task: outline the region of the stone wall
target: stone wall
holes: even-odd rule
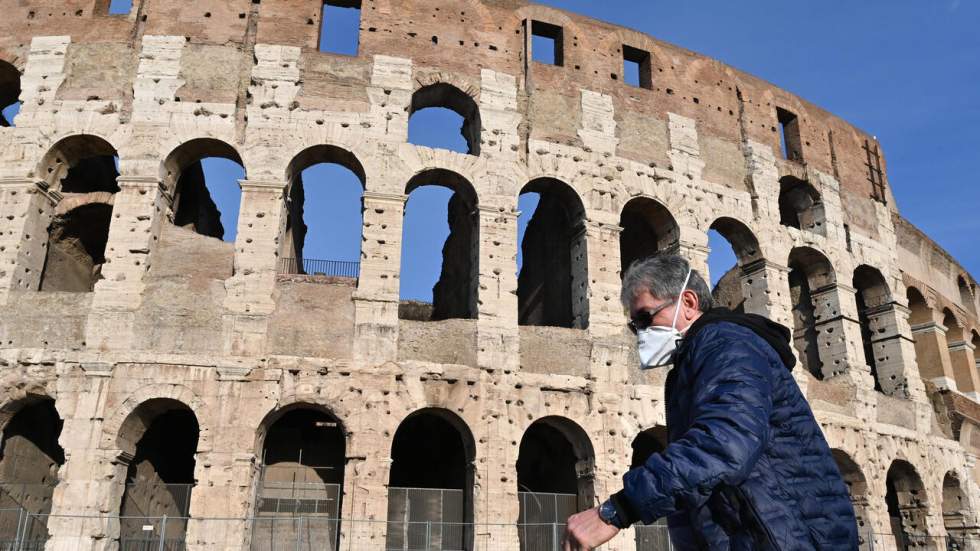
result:
[[[546,420],[574,443],[581,495],[605,496],[618,489],[638,433],[664,423],[662,373],[639,373],[620,298],[620,236],[644,235],[623,212],[630,200],[645,199],[657,208],[642,210],[661,250],[678,250],[707,274],[708,230],[717,228],[735,247],[740,265],[725,277],[724,300],[791,326],[796,308],[789,278],[808,283],[811,315],[796,337],[820,365],[795,371],[834,450],[855,466],[848,474],[865,529],[877,532],[875,550],[895,546],[886,502],[888,472],[918,477],[917,534],[961,533],[943,500],[950,474],[960,485],[965,526],[976,526],[980,502],[975,463],[980,447],[975,354],[978,304],[975,279],[896,211],[882,157],[881,189],[874,189],[865,146],[878,151],[874,138],[800,98],[718,62],[632,31],[519,0],[363,0],[357,57],[317,52],[320,3],[292,0],[181,3],[140,0],[128,15],[108,15],[104,0],[0,2],[0,60],[19,71],[21,109],[12,127],[0,127],[0,405],[6,424],[32,396],[52,398],[64,424],[59,441],[66,454],[51,501],[48,550],[114,549],[119,522],[95,526],[68,515],[118,514],[129,463],[155,415],[177,404],[192,411],[200,427],[186,540],[192,549],[241,549],[250,536],[247,522],[208,523],[207,519],[253,516],[266,430],[282,411],[301,406],[327,410],[342,423],[346,437],[343,518],[386,520],[392,445],[400,424],[414,412],[437,411],[461,431],[476,522],[515,523],[519,513],[516,465],[522,437],[533,422]],[[348,166],[364,183],[361,268],[356,281],[279,275],[279,255],[292,256],[287,201],[299,170],[321,160]],[[432,321],[398,318],[402,227],[405,200],[414,183],[433,174],[450,175],[455,190],[473,190],[451,222],[468,230],[444,250],[459,263],[443,271],[445,306]],[[118,188],[90,190],[113,209],[92,290],[49,291],[42,285],[53,220],[83,206],[64,182],[93,155],[118,156]],[[236,242],[225,243],[176,215],[180,183],[206,155],[233,159],[245,166]],[[563,189],[540,221],[544,241],[566,245],[524,282],[516,276],[518,194]],[[472,155],[407,144],[408,119],[414,108],[440,101],[465,114]],[[535,21],[561,27],[562,66],[530,62],[530,36]],[[780,224],[780,191],[787,179],[805,183],[811,201],[796,227]],[[623,45],[649,53],[650,87],[628,86],[622,73]],[[381,523],[340,530],[352,549],[381,549],[386,527]],[[799,157],[781,158],[777,109],[795,114]],[[860,310],[855,294],[862,265],[873,270],[881,300]],[[554,308],[521,318],[524,284],[545,289]],[[502,528],[481,532],[486,545],[517,549],[517,533]],[[634,549],[633,537],[620,537],[609,548]],[[912,286],[923,296],[924,310],[908,297]]]

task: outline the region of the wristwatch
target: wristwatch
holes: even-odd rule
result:
[[[607,524],[615,527],[620,528],[619,520],[616,508],[611,500],[606,500],[599,507],[598,512],[600,519]]]

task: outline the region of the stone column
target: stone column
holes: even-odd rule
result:
[[[980,402],[980,382],[976,368],[975,349],[973,344],[964,340],[949,342],[948,349],[951,365],[957,386],[958,391]]]
[[[817,334],[818,348],[823,374],[826,379],[844,375],[864,389],[873,390],[874,383],[864,357],[861,333],[854,296],[855,290],[837,282],[811,292],[811,297],[815,308],[814,317]]]
[[[709,271],[708,259],[710,252],[709,247],[685,241],[681,241],[678,246],[679,254],[688,260],[691,268],[698,271],[702,276],[710,288],[711,277]]]
[[[278,266],[278,244],[285,222],[285,209],[284,196],[286,183],[282,181],[268,181],[247,179],[239,182],[242,192],[235,247],[234,275],[226,281],[227,294],[224,307],[231,312],[225,318],[225,351],[233,355],[252,355],[260,353],[264,348],[268,318],[275,307],[273,296]]]
[[[792,308],[789,292],[789,284],[788,280],[789,268],[762,259],[742,266],[740,279],[745,312],[759,314],[767,317],[792,329],[793,325],[791,312]]]
[[[947,328],[935,321],[912,325],[911,330],[914,341],[914,347],[921,378],[932,382],[941,388],[950,389],[957,389],[956,383],[949,355],[946,339]]]
[[[363,230],[360,273],[357,290],[354,295],[355,317],[354,359],[372,366],[397,359],[398,335],[398,315],[403,217],[406,195],[371,192],[364,192]]]
[[[916,365],[914,343],[908,323],[909,310],[895,302],[869,309],[867,314],[879,385],[886,395],[905,398],[924,397],[924,392]]]
[[[34,291],[38,289],[44,265],[48,238],[47,234],[56,201],[46,190],[46,185],[27,179],[1,179],[0,184],[0,203],[4,208],[3,217],[0,217],[0,305],[5,304],[10,293],[18,291]]]
[[[479,282],[478,297],[479,313],[477,323],[477,360],[480,367],[490,369],[519,370],[519,343],[517,281],[515,256],[517,248],[517,214],[512,209],[481,204],[478,208],[479,224]]]
[[[579,292],[585,291],[588,305],[589,333],[595,337],[603,337],[622,332],[626,319],[619,299],[621,287],[620,271],[619,237],[622,230],[619,226],[588,220],[586,224],[587,254],[587,278],[573,274],[574,285],[581,286],[573,290],[573,301]],[[573,269],[576,264],[573,259]]]
[[[50,536],[45,546],[45,551],[102,551],[115,549],[120,531],[119,514],[129,462],[133,456],[120,448],[103,446],[102,432],[105,413],[104,386],[111,373],[111,366],[104,364],[82,364],[79,369],[86,375],[60,381],[59,397],[57,405],[64,422],[59,441],[65,452],[66,463],[59,468],[58,483],[53,492],[51,512],[47,525]]]
[[[389,480],[391,461],[387,454],[377,451],[390,448],[390,442],[379,429],[363,427],[357,432],[351,435],[344,475],[344,489],[341,532],[341,549],[384,549],[387,535],[388,497],[387,485]]]
[[[165,197],[157,176],[121,176],[117,178],[120,191],[115,194],[102,274],[104,278],[95,284],[92,311],[88,319],[86,329],[86,341],[92,346],[101,349],[131,350],[134,337],[133,312],[139,307],[144,286],[143,280],[153,261],[153,254],[158,246],[161,226],[165,209]]]
[[[253,453],[206,451],[195,454],[195,485],[191,494],[189,518],[186,529],[187,550],[196,551],[240,551],[244,542],[249,541],[251,524],[247,519],[253,516],[253,490],[258,471],[257,458]]]

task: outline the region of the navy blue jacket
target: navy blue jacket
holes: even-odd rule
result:
[[[622,524],[649,523],[667,516],[671,539],[677,550],[858,550],[857,525],[848,492],[826,441],[791,373],[795,361],[789,348],[789,330],[760,316],[737,314],[721,309],[706,313],[693,324],[678,347],[666,384],[668,441],[666,449],[624,475],[624,490],[611,498]]]

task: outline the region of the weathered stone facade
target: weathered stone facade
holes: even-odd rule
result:
[[[523,435],[537,421],[550,425],[572,444],[580,505],[617,490],[639,433],[664,424],[662,374],[639,374],[618,295],[623,262],[657,250],[677,249],[707,273],[708,229],[717,229],[733,244],[740,266],[723,280],[725,301],[793,326],[803,366],[795,371],[851,485],[863,532],[877,533],[875,549],[895,548],[894,529],[915,537],[977,532],[980,394],[975,348],[980,345],[976,283],[953,259],[898,214],[875,138],[803,100],[730,67],[639,33],[519,0],[362,0],[361,7],[360,50],[355,58],[317,52],[320,2],[277,0],[136,1],[130,15],[108,15],[106,0],[0,2],[0,98],[16,87],[22,106],[13,127],[0,127],[0,417],[5,425],[27,407],[52,403],[63,423],[58,441],[63,453],[52,495],[17,500],[36,512],[49,512],[47,550],[114,549],[124,526],[83,517],[119,514],[127,476],[142,476],[143,441],[158,416],[190,411],[198,426],[186,542],[192,549],[242,549],[252,536],[248,521],[209,523],[205,519],[255,516],[265,436],[274,422],[303,405],[331,414],[344,434],[342,518],[388,519],[393,440],[402,423],[421,410],[459,430],[465,467],[466,522],[515,524],[519,516],[517,463]],[[293,238],[287,229],[291,183],[304,168],[316,162],[340,163],[359,175],[364,187],[361,263],[356,281],[278,275]],[[441,322],[399,319],[400,244],[406,194],[428,178],[453,188],[474,230],[446,250],[472,267],[454,272]],[[567,219],[560,305],[538,309],[516,276],[518,197],[524,189],[549,194]],[[202,234],[205,200],[177,227],[177,199],[198,159],[228,157],[245,166],[236,242],[232,245]],[[426,106],[448,106],[465,117],[471,155],[407,144],[409,115]],[[52,483],[50,444],[33,450],[5,431],[0,483]],[[560,66],[532,62],[529,53],[535,22],[559,30]],[[346,549],[382,549],[386,536],[384,523],[340,530]],[[477,548],[518,549],[516,532],[488,527],[471,537]],[[645,88],[623,82],[624,45],[641,63]],[[20,475],[3,461],[32,452],[43,471]],[[523,285],[547,288],[548,265]],[[634,538],[621,535],[609,548],[634,549]]]

